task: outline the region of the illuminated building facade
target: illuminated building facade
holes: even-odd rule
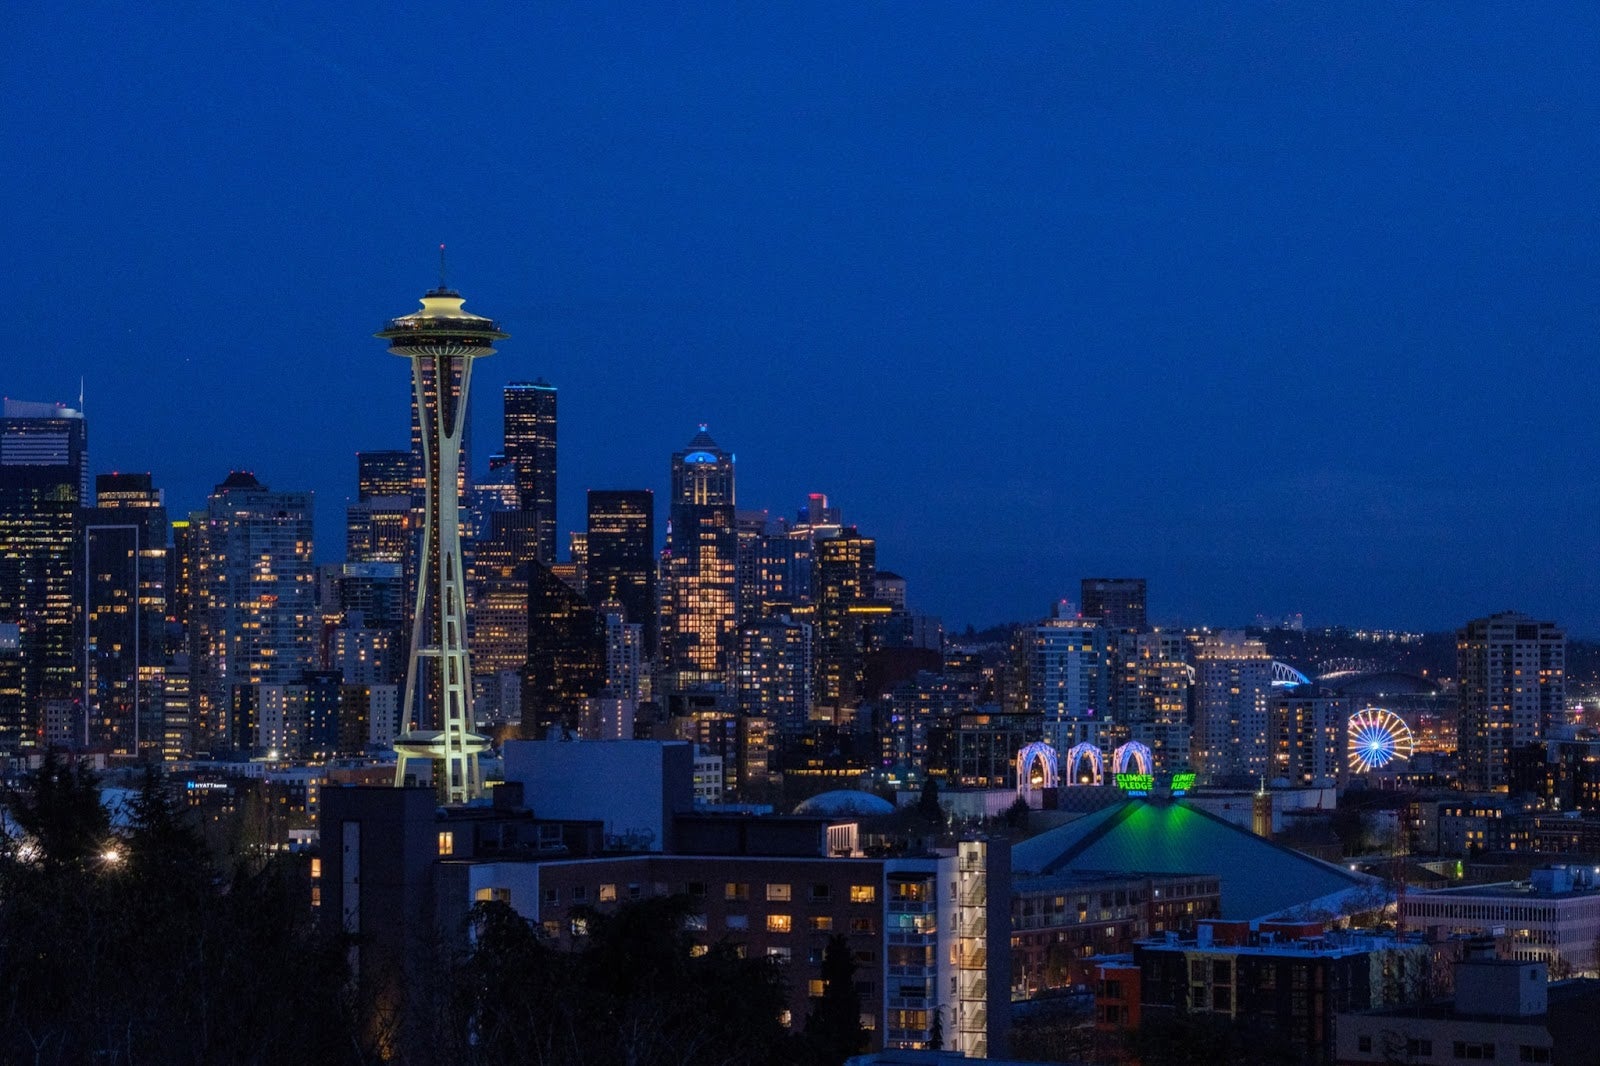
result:
[[[506,672],[519,672],[528,657],[529,621],[527,564],[538,557],[540,526],[534,513],[520,510],[489,513],[487,535],[476,542],[470,566],[470,628],[474,672],[480,677],[490,677]]]
[[[0,410],[0,623],[17,625],[20,654],[20,697],[10,715],[0,722],[0,746],[35,746],[42,738],[47,704],[63,711],[77,695],[80,669],[76,657],[81,559],[79,509],[90,504],[87,427],[82,412],[61,405],[5,400]]]
[[[855,527],[845,527],[837,535],[816,541],[814,565],[814,623],[814,706],[822,717],[848,716],[859,706],[863,695],[865,618],[853,609],[872,602],[876,575],[876,541],[860,535]]]
[[[413,452],[396,450],[357,452],[357,483],[359,500],[387,497],[411,497],[414,486],[416,460]]]
[[[1504,612],[1469,622],[1457,634],[1459,697],[1458,757],[1463,785],[1470,789],[1495,790],[1507,787],[1511,751],[1543,740],[1552,724],[1564,724],[1566,638],[1559,626],[1515,612]]]
[[[315,665],[317,646],[316,575],[312,557],[312,496],[306,492],[274,492],[248,472],[235,472],[217,486],[208,500],[196,585],[201,661],[196,664],[202,700],[195,738],[196,750],[214,753],[240,737],[230,730],[236,692],[245,686],[290,684]]]
[[[1192,754],[1196,771],[1206,774],[1212,784],[1228,780],[1253,781],[1270,772],[1268,733],[1268,703],[1272,694],[1273,662],[1263,644],[1234,631],[1206,637],[1195,657],[1196,675],[1196,712]]]
[[[1157,773],[1190,767],[1190,717],[1193,671],[1186,659],[1187,643],[1181,635],[1158,632],[1117,635],[1118,653],[1112,664],[1116,673],[1113,697],[1116,719],[1126,727],[1130,738],[1151,749]]]
[[[736,675],[736,693],[741,713],[768,719],[782,732],[790,732],[803,728],[810,715],[812,666],[812,626],[784,617],[748,620],[740,628]]]
[[[407,729],[396,741],[396,785],[403,784],[408,759],[425,759],[433,763],[435,789],[441,801],[458,804],[476,797],[481,789],[476,756],[487,747],[487,740],[472,732],[471,708],[472,674],[467,643],[466,590],[462,543],[461,500],[465,496],[471,372],[476,358],[493,354],[495,343],[507,337],[492,320],[466,312],[460,294],[443,286],[425,293],[420,311],[390,320],[376,336],[388,340],[390,353],[410,361],[412,377],[413,449],[423,478],[417,494],[423,501],[417,582],[403,708]]]
[[[167,657],[166,641],[167,525],[164,503],[149,474],[109,474],[96,476],[97,506],[83,511],[84,609],[82,640],[82,703],[86,720],[84,742],[129,756],[161,750],[163,733],[162,677]]]
[[[1082,742],[1100,744],[1109,727],[1110,688],[1109,631],[1097,622],[1077,619],[1054,619],[1027,630],[1024,666],[1027,683],[1027,710],[1042,716],[1043,737],[1062,753]]]
[[[405,563],[411,551],[412,535],[415,528],[412,500],[408,495],[367,497],[346,507],[346,560],[359,563]]]
[[[506,385],[503,394],[503,454],[514,469],[520,509],[535,515],[537,557],[548,566],[557,562],[557,389],[541,379],[534,382],[516,382]]]
[[[737,620],[734,456],[720,447],[703,426],[686,448],[672,455],[670,522],[662,565],[661,616],[663,672],[668,691],[731,685],[736,644]]]
[[[1271,750],[1270,781],[1284,781],[1293,786],[1327,786],[1337,784],[1344,779],[1348,719],[1353,708],[1350,700],[1332,691],[1310,685],[1282,687],[1269,696],[1269,739]]]
[[[643,632],[643,654],[646,661],[654,658],[658,641],[654,507],[654,494],[649,490],[590,490],[587,494],[586,564],[585,587],[591,605],[599,606],[611,602],[620,605],[625,622],[640,626]]]

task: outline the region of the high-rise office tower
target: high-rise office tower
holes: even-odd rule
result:
[[[1024,663],[1029,711],[1041,715],[1045,738],[1063,754],[1080,742],[1099,744],[1111,718],[1109,711],[1109,679],[1108,630],[1096,622],[1084,619],[1056,619],[1027,629]]]
[[[489,512],[487,528],[474,547],[469,572],[472,661],[483,716],[504,720],[517,717],[514,712],[520,705],[520,675],[529,654],[529,590],[527,564],[537,558],[539,526],[534,512],[513,510]]]
[[[876,541],[861,535],[855,527],[844,527],[837,535],[816,541],[813,569],[814,587],[813,655],[815,704],[830,709],[830,716],[853,711],[859,705],[863,692],[865,639],[862,607],[873,602],[876,573]]]
[[[1507,786],[1512,751],[1544,739],[1552,725],[1564,724],[1566,635],[1555,623],[1537,620],[1519,612],[1503,612],[1469,622],[1456,633],[1460,708],[1457,752],[1463,785],[1469,789],[1494,790]]]
[[[1192,670],[1187,660],[1188,644],[1183,635],[1160,632],[1135,634],[1124,632],[1115,634],[1119,654],[1113,658],[1114,680],[1112,699],[1116,720],[1127,728],[1130,738],[1149,747],[1158,772],[1188,770],[1191,760],[1189,711],[1191,702]]]
[[[731,684],[737,622],[734,456],[720,448],[703,426],[686,448],[672,455],[670,521],[662,565],[661,616],[663,676],[670,691]]]
[[[549,566],[557,561],[557,523],[556,505],[557,483],[557,389],[541,379],[534,382],[514,382],[504,388],[504,456],[514,467],[521,509],[537,515],[539,560]]]
[[[1245,638],[1241,632],[1225,632],[1206,638],[1195,657],[1197,691],[1192,753],[1196,769],[1208,775],[1211,782],[1255,780],[1269,772],[1268,704],[1272,691],[1273,661],[1261,642]]]
[[[1108,629],[1141,632],[1147,628],[1146,611],[1146,578],[1083,578],[1081,582],[1081,614],[1084,619],[1102,622]]]
[[[408,494],[387,496],[366,496],[347,507],[346,543],[346,560],[359,563],[405,563],[411,550],[414,517],[412,501]]]
[[[768,537],[769,516],[767,511],[736,510],[735,519],[737,543],[735,554],[735,581],[738,598],[736,613],[740,622],[763,615],[760,575],[761,549]]]
[[[644,698],[646,692],[642,653],[644,629],[640,624],[627,622],[625,612],[619,603],[612,601],[601,605],[598,609],[604,623],[606,635],[606,679],[603,694],[607,698],[629,701],[635,705]]]
[[[590,490],[587,495],[586,590],[590,603],[597,606],[613,601],[621,606],[625,622],[642,626],[645,660],[655,657],[658,635],[656,621],[657,606],[654,521],[654,494],[649,490]]]
[[[76,655],[82,557],[79,536],[79,508],[91,505],[87,457],[87,425],[81,411],[55,404],[5,400],[0,410],[0,623],[17,626],[20,697],[0,723],[0,746],[34,746],[43,740],[46,713],[65,714],[78,694],[79,668]]]
[[[477,754],[487,749],[488,740],[472,732],[471,706],[472,674],[468,652],[464,561],[460,534],[471,375],[474,359],[494,353],[494,343],[507,337],[492,320],[466,312],[460,294],[443,286],[425,293],[420,311],[390,320],[377,336],[390,341],[389,352],[411,362],[414,453],[420,453],[423,476],[422,538],[403,709],[408,728],[394,743],[398,758],[395,784],[404,785],[408,759],[425,759],[434,763],[434,784],[441,801],[462,804],[481,793]]]
[[[162,677],[167,658],[166,637],[167,530],[166,513],[161,493],[153,487],[150,474],[100,474],[95,479],[97,506],[82,511],[85,579],[81,641],[82,669],[82,705],[85,716],[85,743],[108,746],[115,753],[131,755],[162,749],[164,708]]]
[[[748,619],[740,628],[736,680],[736,691],[740,714],[769,719],[780,732],[794,733],[803,729],[810,716],[812,671],[812,627],[783,617]]]
[[[313,563],[312,496],[310,492],[274,492],[248,472],[234,472],[216,486],[208,501],[197,564],[192,625],[196,630],[199,659],[193,664],[199,703],[194,742],[198,751],[211,752],[251,741],[239,724],[248,714],[256,694],[245,691],[255,686],[291,684],[316,665],[318,630],[316,570]]]
[[[553,726],[569,732],[576,731],[587,702],[602,695],[607,679],[607,633],[601,616],[546,565],[533,560],[526,565],[528,595],[527,654],[522,697],[522,732],[525,737],[543,738]]]
[[[383,450],[357,452],[357,469],[358,499],[365,500],[376,497],[411,497],[415,475],[413,453],[408,451]]]

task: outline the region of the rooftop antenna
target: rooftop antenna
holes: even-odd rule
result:
[[[446,247],[444,243],[439,244],[439,289],[444,290],[447,288],[446,283]]]
[[[80,387],[78,399],[78,410],[81,415],[83,413],[84,405],[84,377],[80,374]]]

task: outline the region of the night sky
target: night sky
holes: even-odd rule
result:
[[[1519,608],[1600,635],[1600,429],[1600,8],[1593,4],[1143,4],[1110,3],[563,5],[82,3],[14,5],[0,51],[0,191],[8,208],[0,252],[12,327],[0,392],[23,399],[74,400],[85,377],[94,469],[152,470],[175,515],[194,507],[233,466],[274,486],[317,491],[319,556],[338,560],[357,450],[406,446],[408,372],[370,334],[436,282],[435,246],[448,242],[451,284],[514,335],[474,378],[477,460],[498,448],[500,385],[541,375],[560,387],[560,525],[581,529],[585,488],[667,487],[668,458],[703,422],[738,458],[740,505],[792,513],[808,491],[827,491],[910,584],[912,606],[961,626],[1041,616],[1085,574],[1147,575],[1156,619],[1227,624],[1302,610],[1308,622],[1445,628],[1494,609]]]

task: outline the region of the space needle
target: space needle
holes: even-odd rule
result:
[[[396,786],[404,785],[408,760],[430,760],[437,795],[442,803],[462,804],[482,793],[477,756],[488,748],[488,739],[472,731],[471,692],[458,478],[473,360],[494,353],[494,342],[508,338],[495,321],[463,311],[464,299],[445,285],[441,245],[440,286],[423,294],[419,311],[390,320],[375,336],[389,341],[389,353],[410,360],[425,472],[425,509],[419,570],[402,711],[402,731],[393,744],[397,753]]]

